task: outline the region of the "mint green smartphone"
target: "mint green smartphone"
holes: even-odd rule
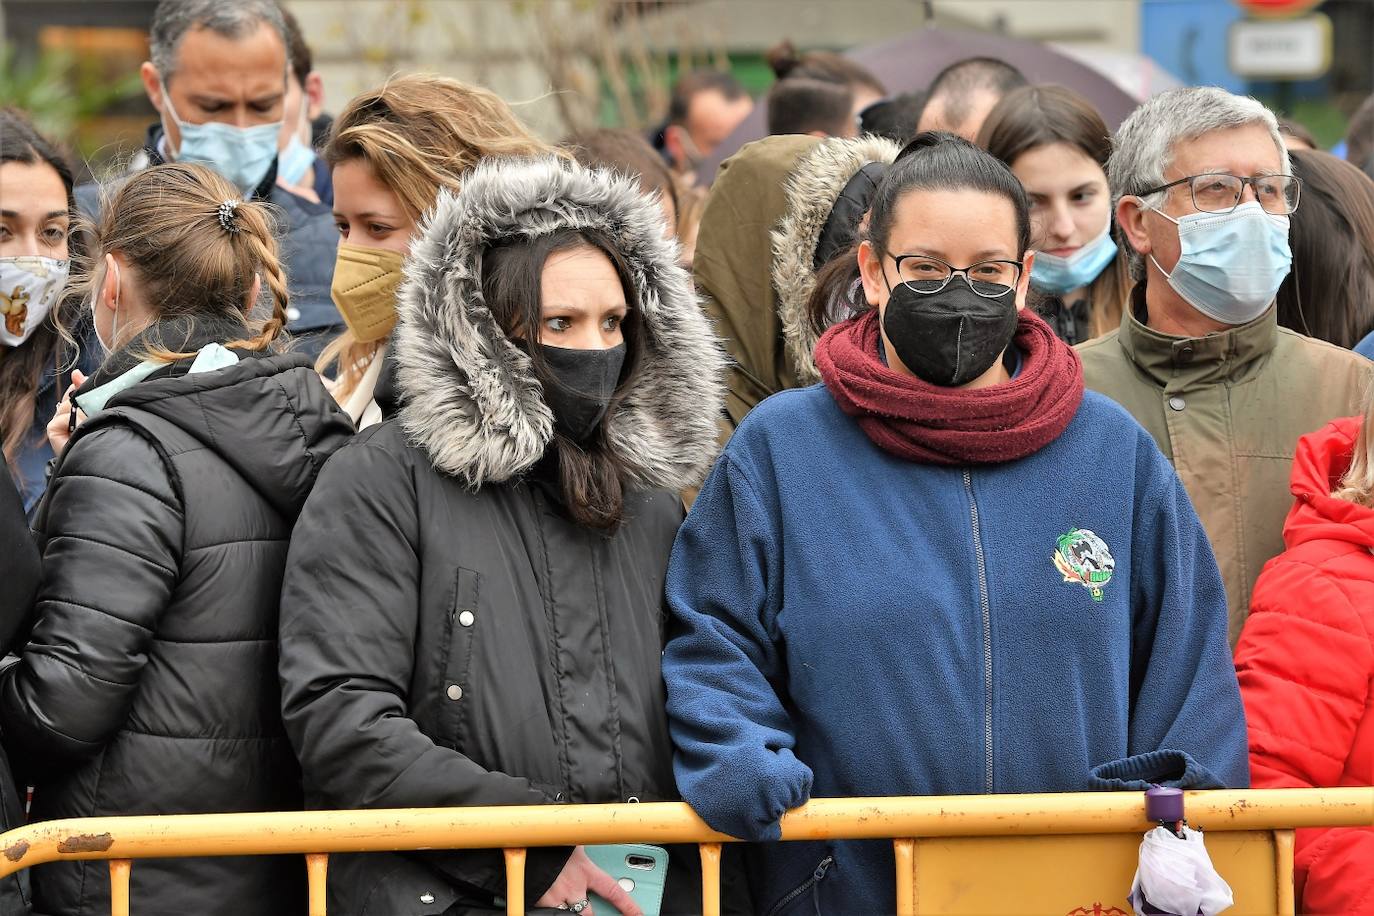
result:
[[[585,851],[590,860],[617,881],[647,916],[658,916],[661,909],[668,865],[668,853],[663,847],[638,844],[612,844],[614,845],[584,846]],[[618,912],[612,904],[593,893],[589,898],[598,916],[615,916]]]

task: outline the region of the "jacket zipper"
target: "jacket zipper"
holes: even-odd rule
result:
[[[811,877],[787,894],[771,907],[766,916],[773,916],[783,910],[799,897],[811,889],[823,879],[828,869],[833,863],[833,857],[827,856],[819,862]]]
[[[991,634],[990,605],[984,552],[980,534],[979,513],[972,486],[971,472],[966,468],[963,472],[963,480],[970,503],[970,511],[975,552],[978,568],[982,626],[985,698],[984,711],[984,732],[986,756],[985,763],[985,792],[991,794],[993,790],[993,711],[992,702],[993,680]]]

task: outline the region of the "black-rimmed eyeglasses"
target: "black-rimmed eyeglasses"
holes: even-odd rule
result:
[[[1139,196],[1144,197],[1185,184],[1189,187],[1193,205],[1200,212],[1228,214],[1238,207],[1247,184],[1251,186],[1262,209],[1274,215],[1288,215],[1296,210],[1300,198],[1301,178],[1289,175],[1261,175],[1249,177],[1236,176],[1226,173],[1205,173],[1179,179],[1142,192]]]
[[[1022,263],[1010,260],[987,260],[962,268],[957,268],[938,258],[919,255],[890,256],[895,263],[899,280],[915,292],[926,295],[941,292],[956,275],[961,276],[975,293],[986,298],[999,298],[1016,288],[1022,274]]]

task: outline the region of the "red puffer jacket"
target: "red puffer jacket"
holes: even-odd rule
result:
[[[1284,525],[1286,551],[1266,564],[1254,590],[1250,615],[1236,649],[1236,665],[1247,716],[1253,786],[1263,788],[1362,786],[1374,785],[1374,510],[1330,496],[1349,467],[1354,442],[1360,434],[1361,418],[1340,419],[1299,440],[1290,485],[1297,500]],[[1295,869],[1299,913],[1374,914],[1374,829],[1298,830]]]

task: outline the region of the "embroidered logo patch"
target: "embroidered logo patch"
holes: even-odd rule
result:
[[[1115,562],[1106,544],[1090,529],[1074,529],[1058,538],[1056,551],[1053,556],[1055,567],[1064,577],[1063,582],[1075,582],[1088,589],[1094,601],[1103,601],[1103,590],[1110,581],[1114,572]]]

